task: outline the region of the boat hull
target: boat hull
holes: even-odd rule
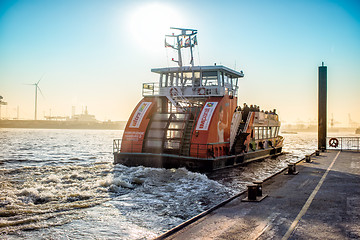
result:
[[[282,147],[278,147],[233,155],[224,156],[213,158],[197,158],[186,156],[167,154],[145,153],[132,153],[114,152],[114,164],[121,164],[132,167],[135,166],[141,166],[159,168],[179,168],[184,167],[191,171],[204,172],[208,172],[225,168],[232,167],[244,164],[249,162],[254,161],[281,154]]]

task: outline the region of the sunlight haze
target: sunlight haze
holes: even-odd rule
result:
[[[26,1],[4,1],[0,2],[0,94],[9,105],[1,106],[1,118],[16,119],[19,108],[19,119],[34,119],[34,85],[26,85],[38,82],[43,95],[38,94],[38,119],[43,119],[44,115],[71,116],[72,106],[76,106],[76,113],[80,113],[87,107],[90,114],[94,114],[98,120],[127,120],[135,106],[141,99],[141,83],[158,81],[158,75],[151,72],[151,68],[177,66],[171,60],[177,53],[164,47],[164,35],[172,33],[169,27],[184,27],[198,30],[198,46],[194,49],[195,65],[222,65],[244,71],[245,76],[239,83],[239,105],[243,103],[260,105],[262,109],[268,110],[276,108],[282,122],[317,121],[317,95],[318,67],[323,61],[328,68],[328,120],[333,116],[339,123],[348,124],[349,117],[360,126],[360,20],[360,5],[358,1],[183,1],[46,1],[42,0]],[[187,55],[185,62],[189,64]]]

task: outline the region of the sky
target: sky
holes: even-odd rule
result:
[[[170,26],[198,29],[198,45],[195,51],[195,65],[223,65],[244,72],[245,77],[239,81],[239,103],[255,104],[266,110],[276,108],[283,123],[317,121],[317,101],[318,67],[323,61],[328,68],[328,120],[332,117],[338,122],[349,123],[349,113],[353,122],[360,123],[360,1],[323,1],[319,0],[287,1],[210,1],[163,1],[81,0],[73,1],[27,0],[13,1],[1,0],[0,5],[0,94],[9,105],[1,107],[1,118],[15,118],[19,108],[19,118],[33,120],[35,87],[31,85],[40,80],[39,86],[43,95],[38,95],[38,120],[45,115],[71,116],[72,106],[76,106],[76,113],[81,113],[85,107],[100,120],[127,120],[136,104],[142,99],[141,92],[142,82],[158,82],[158,75],[151,72],[151,68],[177,66],[169,60],[176,54],[164,48],[164,35],[171,33]]]

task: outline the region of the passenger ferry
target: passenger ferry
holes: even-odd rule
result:
[[[143,98],[134,109],[128,121],[121,140],[114,139],[114,163],[119,163],[128,166],[140,166],[164,168],[177,168],[184,167],[193,171],[206,172],[242,164],[252,161],[280,154],[282,150],[283,138],[279,135],[280,122],[275,110],[269,113],[246,108],[237,107],[238,80],[244,77],[243,71],[239,72],[221,65],[207,66],[194,66],[193,49],[197,44],[197,29],[171,28],[179,34],[166,35],[165,40],[165,46],[177,50],[178,59],[173,61],[178,63],[178,67],[155,68],[150,71],[159,75],[159,83],[143,83],[142,88]],[[190,66],[183,66],[182,54],[182,49],[190,49]],[[174,45],[168,44],[168,39],[174,39]]]

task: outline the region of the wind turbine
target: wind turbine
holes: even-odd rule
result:
[[[37,120],[37,90],[38,92],[38,89],[43,97],[43,94],[39,86],[38,86],[40,81],[42,80],[43,76],[42,76],[37,83],[31,84],[26,84],[29,85],[34,85],[35,87],[35,120]]]

